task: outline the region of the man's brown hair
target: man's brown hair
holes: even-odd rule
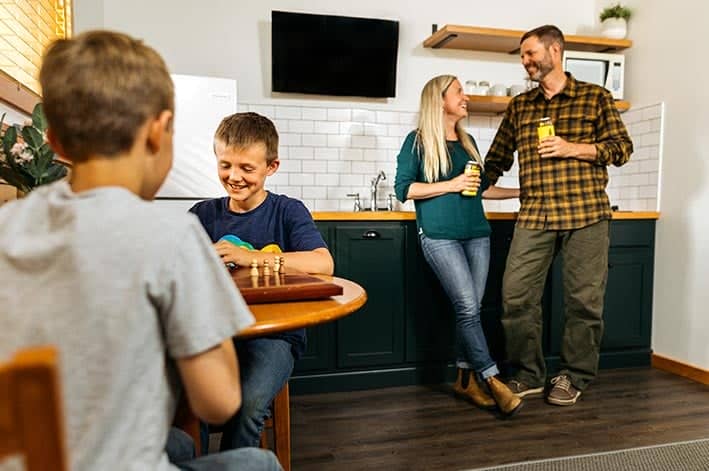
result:
[[[520,40],[520,44],[530,37],[537,37],[544,45],[547,50],[550,47],[552,43],[557,42],[560,46],[561,52],[563,52],[565,47],[565,40],[562,31],[557,27],[553,25],[544,25],[533,29],[525,33]]]
[[[83,161],[93,155],[111,156],[130,150],[140,127],[150,118],[156,117],[165,110],[174,111],[174,87],[165,63],[158,53],[141,41],[121,33],[97,30],[83,33],[71,39],[63,39],[53,42],[45,52],[39,77],[43,95],[43,106],[49,126],[67,157],[75,161]]]
[[[268,165],[278,158],[278,144],[279,140],[277,131],[272,121],[266,117],[253,112],[245,112],[243,113],[236,113],[225,118],[221,122],[215,133],[214,139],[219,141],[224,144],[227,148],[238,149],[244,149],[255,144],[262,143],[266,149],[266,160]]]

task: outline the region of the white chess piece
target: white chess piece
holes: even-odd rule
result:
[[[259,276],[258,265],[258,261],[255,259],[253,259],[251,263],[251,268],[250,275],[253,277],[257,277]]]

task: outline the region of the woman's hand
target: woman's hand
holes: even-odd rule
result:
[[[449,192],[460,192],[464,190],[476,191],[479,189],[481,182],[480,173],[463,173],[450,180],[449,179],[450,187]]]

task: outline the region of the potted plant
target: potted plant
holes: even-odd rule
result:
[[[632,14],[630,9],[618,3],[616,5],[607,7],[602,10],[599,16],[601,21],[602,34],[606,37],[614,39],[622,39],[626,37],[627,33],[627,20],[629,20]]]
[[[46,134],[47,123],[40,103],[35,106],[32,115],[32,119],[23,125],[12,125],[3,130],[2,126],[5,115],[0,116],[0,179],[17,188],[19,194],[26,194],[36,187],[45,184],[61,179],[67,175],[67,167],[56,159],[56,155],[52,150],[46,140]]]

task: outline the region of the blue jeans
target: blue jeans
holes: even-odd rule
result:
[[[195,458],[195,448],[191,437],[181,430],[173,427],[169,433],[166,449],[170,462],[182,470],[189,471],[282,471],[280,464],[272,452],[255,448],[244,448]]]
[[[242,404],[237,414],[221,426],[222,432],[220,450],[225,451],[245,447],[258,447],[265,420],[270,414],[270,406],[275,396],[288,381],[294,366],[294,359],[290,343],[282,339],[258,338],[249,340],[235,342],[240,371],[242,394]],[[201,426],[203,451],[206,453],[208,445],[208,426]]]
[[[461,240],[431,239],[420,233],[419,237],[424,257],[438,278],[453,306],[456,316],[456,364],[458,368],[472,369],[484,379],[500,374],[498,368],[490,355],[480,319],[480,307],[486,284],[490,257],[490,238],[485,237]]]

